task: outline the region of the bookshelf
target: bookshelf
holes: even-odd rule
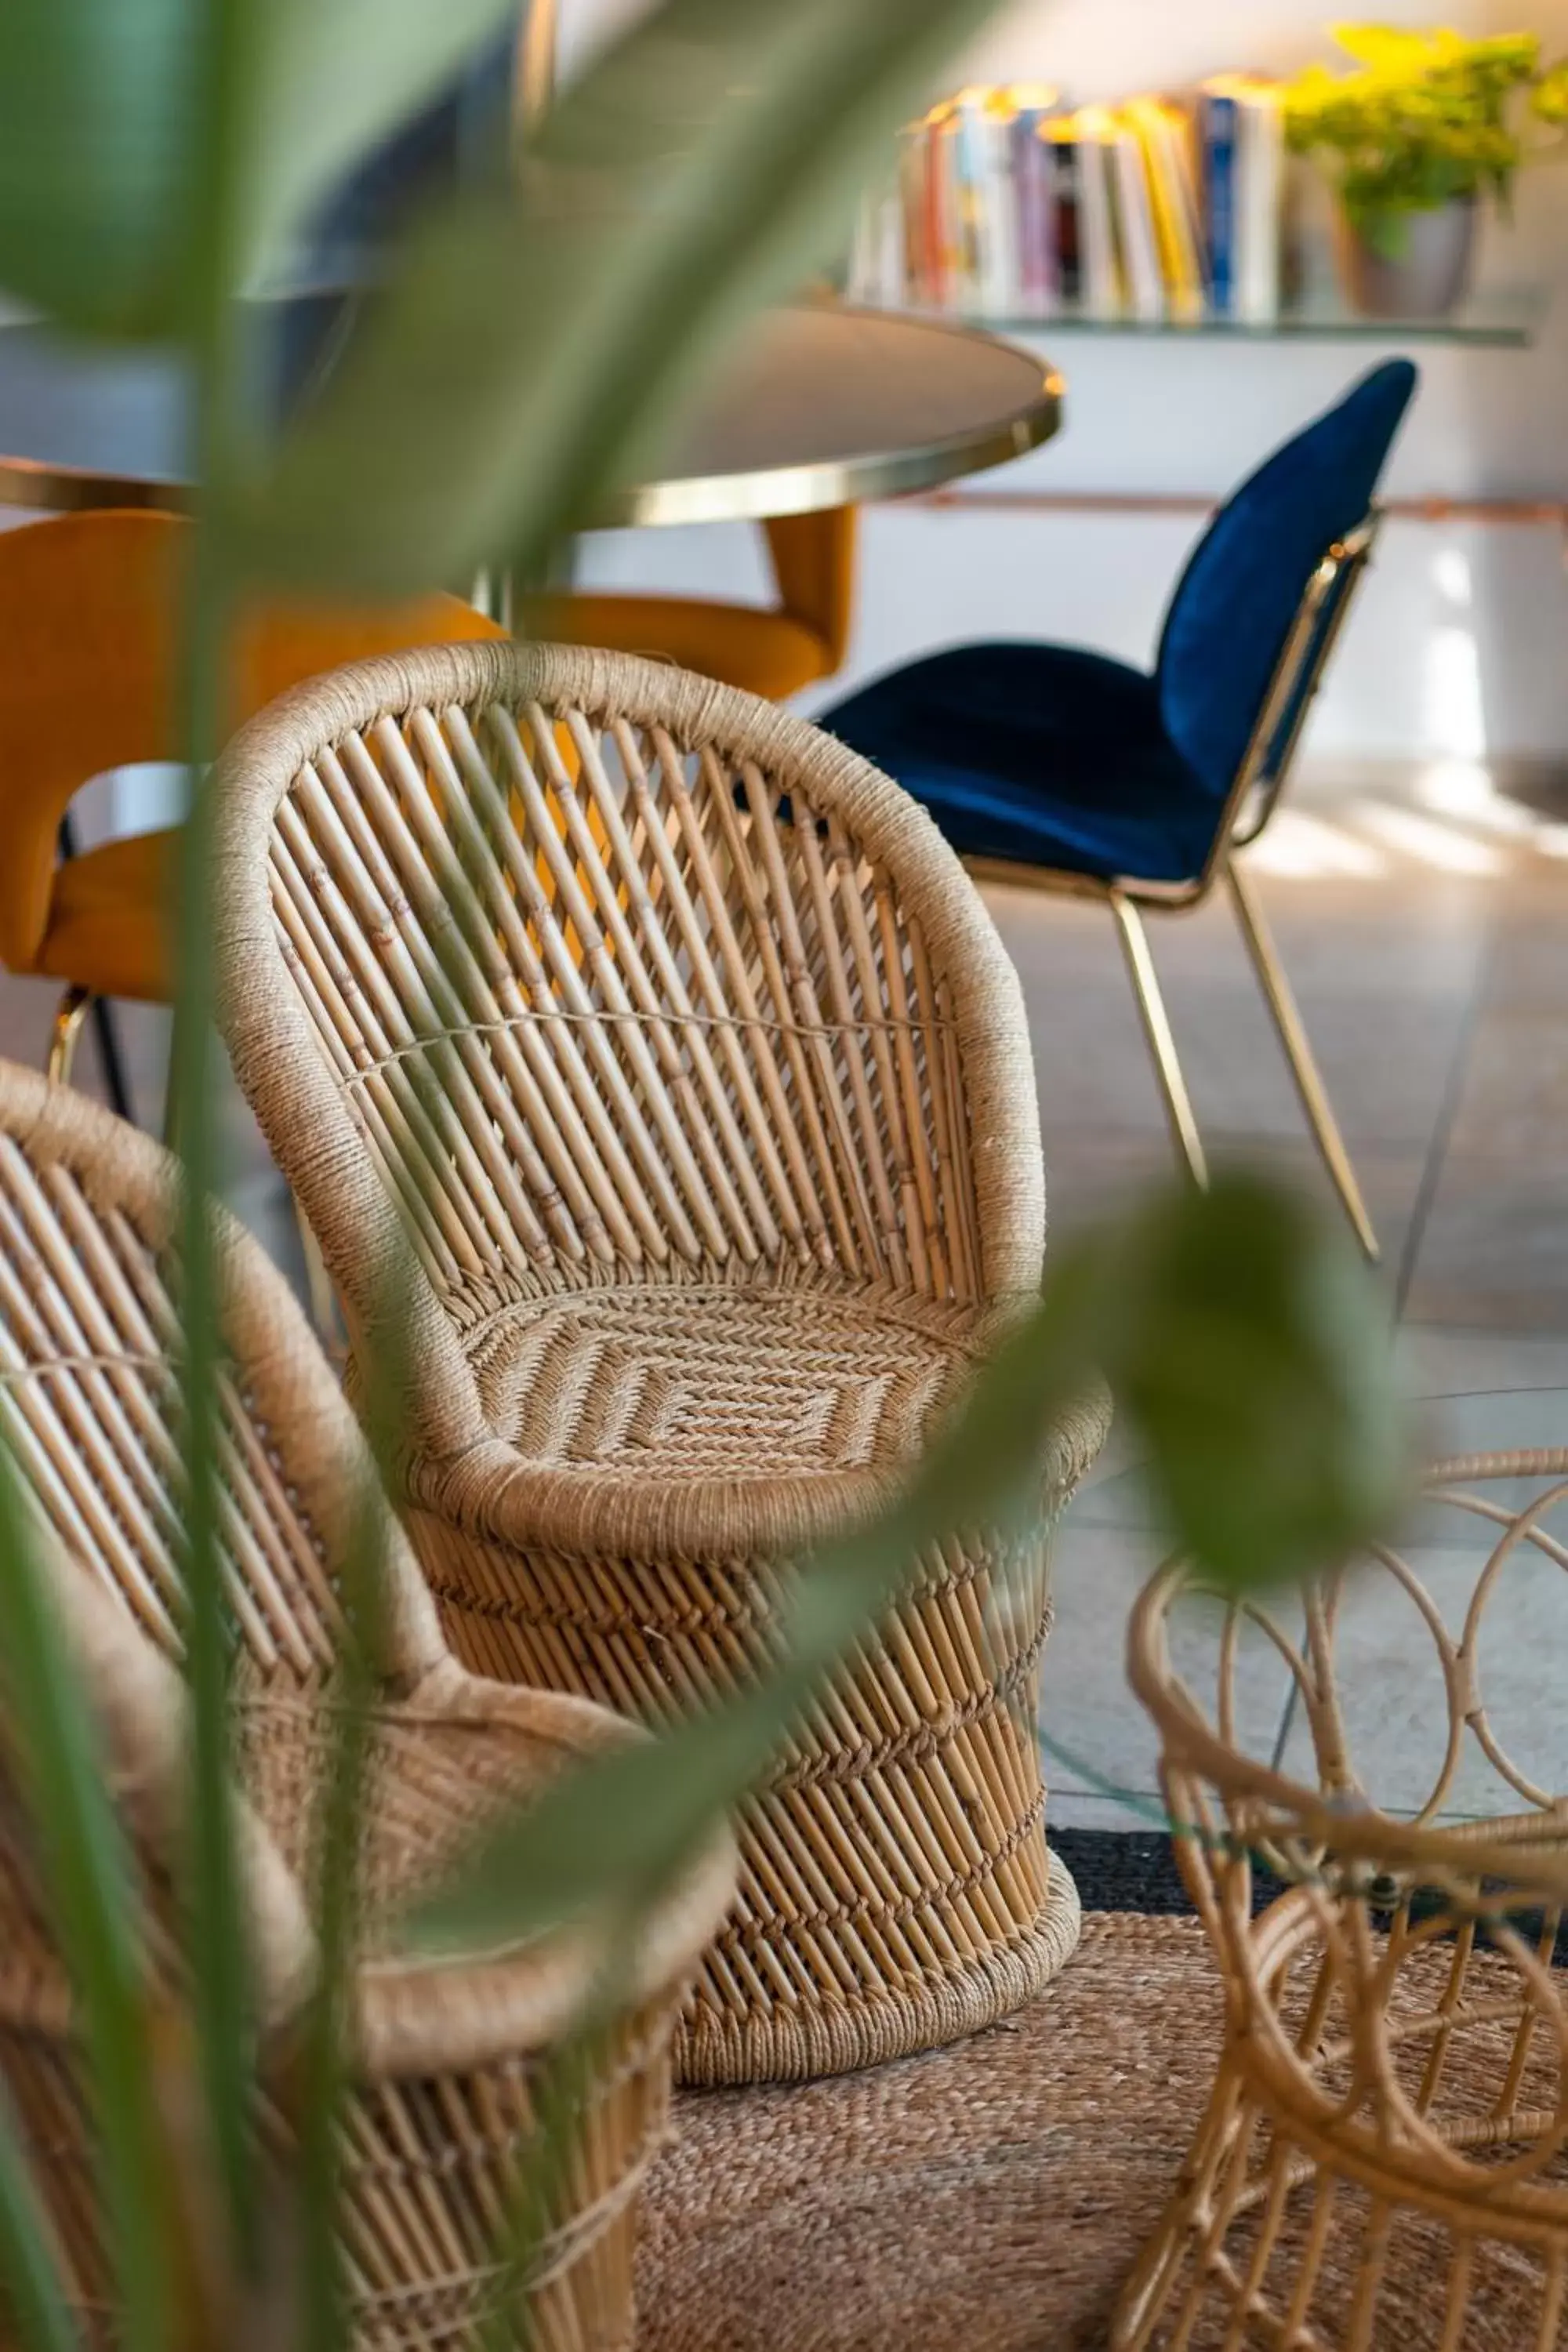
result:
[[[1067,309],[1049,316],[1011,316],[903,308],[899,315],[948,320],[1016,339],[1038,339],[1050,343],[1079,336],[1172,340],[1194,339],[1254,343],[1311,340],[1431,345],[1521,351],[1532,348],[1547,318],[1551,297],[1544,286],[1479,290],[1446,316],[1398,318],[1371,317],[1352,310],[1330,291],[1286,305],[1268,322],[1248,322],[1206,313],[1190,318],[1141,319],[1124,315],[1095,316]]]

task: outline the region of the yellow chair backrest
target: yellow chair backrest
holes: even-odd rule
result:
[[[0,533],[0,821],[5,828],[8,853],[0,863],[0,962],[26,971],[37,953],[49,915],[59,820],[81,785],[110,769],[182,757],[177,667],[179,602],[192,526],[182,518],[159,512],[103,510],[64,516]],[[412,646],[506,635],[496,624],[456,596],[435,595],[412,603],[359,609],[278,605],[260,607],[241,625],[234,648],[227,724],[236,727],[289,687],[326,669]]]

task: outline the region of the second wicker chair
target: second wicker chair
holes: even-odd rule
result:
[[[353,1989],[353,2079],[345,2124],[342,2233],[354,2342],[364,2352],[420,2352],[477,2341],[497,2284],[495,2235],[531,2121],[540,2067],[589,1993],[591,1961],[580,1937],[432,1960],[402,1953],[390,1933],[401,1899],[426,1881],[488,1809],[533,1791],[565,1762],[634,1735],[582,1699],[488,1684],[461,1671],[447,1650],[424,1582],[399,1534],[384,1528],[385,1679],[374,1706],[358,1888],[363,1943]],[[181,1752],[177,1679],[166,1666],[184,1641],[174,1166],[151,1140],[72,1092],[0,1062],[0,1421],[131,1777],[131,1794],[157,1800]],[[252,1241],[222,1220],[220,1255],[227,1365],[219,1387],[220,1538],[236,1632],[233,1742],[251,1829],[246,1881],[274,2024],[284,2032],[313,1966],[307,1903],[321,1768],[332,1750],[342,1570],[371,1471],[350,1411],[287,1287]],[[545,2352],[630,2352],[636,2195],[668,2104],[670,2029],[684,1982],[723,1913],[733,1863],[718,1850],[658,1915],[631,1966],[630,2010],[584,2089],[582,2153],[531,2295],[532,2340]],[[0,2067],[24,2125],[87,2342],[111,2342],[97,2219],[82,2189],[92,2137],[66,1987],[30,1886],[29,1842],[0,1765]]]
[[[766,1661],[790,1561],[880,1504],[1042,1272],[1043,1186],[1032,1062],[1019,988],[976,895],[929,820],[886,778],[810,728],[751,698],[662,667],[558,648],[451,647],[354,667],[284,698],[237,737],[216,778],[222,1015],[238,1077],[342,1286],[360,1359],[403,1348],[414,1368],[405,1512],[458,1654],[482,1671],[583,1692],[653,1719],[689,1709]],[[1103,1433],[1093,1406],[1061,1428],[1042,1470],[1042,1517],[1021,1559],[984,1529],[919,1565],[918,1582],[784,1747],[742,1824],[742,1896],[689,2003],[678,2068],[703,2083],[826,2073],[918,2049],[990,2022],[1037,1991],[1074,1945],[1077,1899],[1047,1854],[1035,1718],[1037,1661],[1048,1622],[1047,1531]],[[419,1277],[399,1288],[410,1238]]]

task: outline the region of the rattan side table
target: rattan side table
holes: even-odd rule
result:
[[[1533,1659],[1549,1675],[1553,1609],[1568,1601],[1568,1451],[1466,1457],[1436,1466],[1415,1537],[1327,1580],[1298,1603],[1233,1607],[1221,1641],[1216,1695],[1205,1699],[1173,1667],[1170,1619],[1191,1580],[1174,1567],[1148,1588],[1131,1627],[1130,1675],[1160,1729],[1164,1784],[1184,1871],[1226,1979],[1227,2020],[1214,2089],[1182,2179],[1122,2300],[1113,2340],[1120,2352],[1160,2347],[1272,2345],[1283,2352],[1381,2352],[1384,2347],[1554,2348],[1563,2339],[1568,2284],[1568,2000],[1558,1941],[1568,1885],[1568,1774],[1540,1726],[1516,1723]],[[1238,1696],[1246,1631],[1273,1645],[1294,1685],[1296,1720],[1282,1768],[1244,1752]],[[1356,1747],[1391,1712],[1400,1725],[1397,1787],[1363,1787]],[[1377,1638],[1350,1639],[1352,1615]]]

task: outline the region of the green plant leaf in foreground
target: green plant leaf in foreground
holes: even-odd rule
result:
[[[1341,1223],[1325,1222],[1301,1199],[1256,1177],[1234,1171],[1220,1178],[1206,1201],[1165,1195],[1103,1240],[1095,1307],[1100,1360],[1119,1406],[1132,1426],[1172,1543],[1219,1583],[1237,1591],[1299,1580],[1354,1550],[1373,1531],[1388,1527],[1411,1485],[1411,1424],[1394,1377],[1388,1304]]]
[[[457,208],[416,236],[315,407],[301,418],[237,511],[248,564],[281,583],[391,593],[450,584],[489,558],[513,558],[531,577],[560,536],[581,523],[609,476],[626,467],[655,422],[748,310],[795,288],[845,226],[873,138],[889,133],[990,0],[668,0],[557,100],[530,143],[517,192]]]
[[[1258,1179],[1229,1174],[1205,1194],[1184,1189],[1061,1252],[1038,1310],[1004,1343],[898,1503],[875,1524],[837,1540],[806,1566],[782,1610],[777,1672],[639,1748],[615,1753],[562,1779],[530,1812],[495,1826],[406,1924],[414,1946],[431,1951],[482,1949],[590,1917],[613,1922],[626,1905],[649,1902],[688,1864],[718,1818],[762,1779],[783,1735],[838,1659],[904,1586],[920,1554],[942,1535],[979,1524],[1016,1524],[1034,1507],[1047,1430],[1102,1366],[1141,1444],[1174,1541],[1217,1580],[1236,1589],[1268,1584],[1333,1562],[1392,1527],[1409,1488],[1408,1433],[1392,1382],[1386,1307],[1341,1230]]]
[[[37,1535],[18,1496],[5,1433],[0,1429],[0,1691],[10,1756],[30,1817],[47,1830],[38,1840],[51,1919],[80,2012],[108,2252],[117,2276],[121,2341],[129,2352],[166,2352],[174,2339],[174,2281],[148,2016],[134,1926],[138,1912],[132,1869],[84,1684],[59,1623],[37,1549]],[[17,2201],[11,2168],[0,2165],[0,2194],[7,2204],[5,2235],[25,2243],[32,2221],[28,2203]]]
[[[176,310],[182,209],[186,191],[199,21],[195,0],[8,0],[0,13],[0,287],[79,330],[118,336],[168,332]]]
[[[247,110],[255,135],[249,234],[251,267],[278,261],[300,223],[357,159],[453,82],[486,40],[519,13],[514,0],[269,0],[251,11],[255,28]]]
[[[79,2336],[66,2306],[53,2251],[52,2235],[26,2162],[10,2099],[0,2090],[0,2273],[5,2309],[23,2352],[80,2352]]]

